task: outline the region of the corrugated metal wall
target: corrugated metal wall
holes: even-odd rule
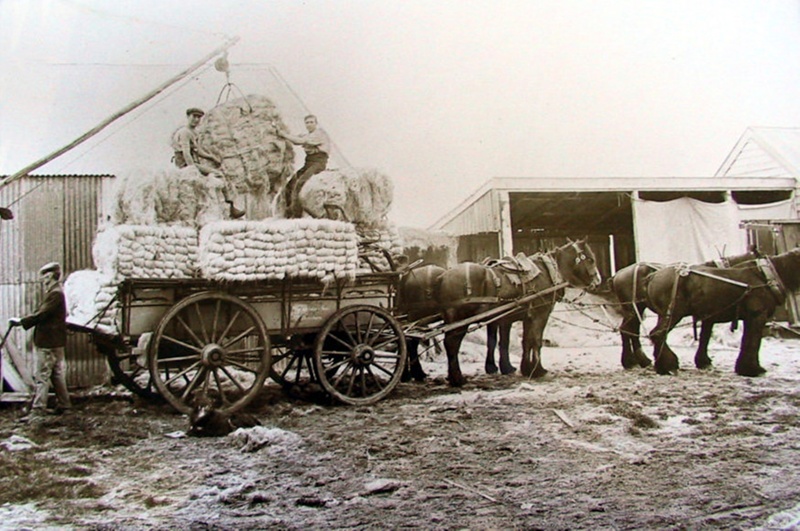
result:
[[[91,249],[99,219],[106,214],[103,210],[103,192],[113,178],[109,176],[72,176],[56,176],[26,177],[0,190],[0,205],[9,206],[14,213],[16,219],[0,222],[0,246],[3,258],[0,262],[0,331],[5,332],[9,318],[29,313],[40,303],[41,287],[38,280],[38,270],[45,262],[56,261],[61,263],[65,276],[76,270],[93,268]],[[68,384],[73,387],[86,387],[104,382],[108,377],[108,370],[104,358],[98,354],[84,334],[71,334],[67,343]],[[23,348],[28,368],[32,367],[33,349],[30,334],[18,329],[12,332],[12,341]]]

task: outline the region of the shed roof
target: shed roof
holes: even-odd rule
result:
[[[791,191],[795,189],[796,181],[794,177],[783,177],[766,179],[755,177],[617,177],[591,178],[581,177],[563,178],[541,177],[495,177],[486,182],[483,186],[434,223],[431,229],[443,229],[454,219],[468,211],[484,196],[493,192],[553,194],[554,193],[641,192],[705,192],[748,191]]]
[[[716,173],[716,177],[800,177],[800,128],[758,127],[749,127],[745,131],[726,158]]]

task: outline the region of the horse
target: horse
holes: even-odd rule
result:
[[[681,265],[675,264],[668,265],[650,262],[639,262],[627,266],[616,272],[609,280],[609,284],[619,303],[623,318],[620,330],[622,345],[621,362],[624,369],[631,369],[637,365],[643,368],[650,366],[652,362],[642,350],[640,338],[640,331],[642,319],[647,308],[645,295],[647,277],[658,270],[669,268],[674,271]],[[695,364],[698,369],[710,368],[712,363],[707,350],[713,329],[714,321],[706,320],[701,322],[701,331],[697,350],[695,356]],[[722,257],[718,260],[709,261],[698,265],[710,267],[730,267],[759,257],[758,252],[750,252],[745,254],[728,257]]]
[[[596,266],[594,254],[584,239],[574,242],[570,242],[547,253],[527,257],[540,272],[523,285],[514,288],[489,266],[468,262],[447,270],[440,277],[437,290],[440,309],[445,323],[453,323],[487,311],[503,303],[503,299],[513,299],[559,285],[564,281],[575,287],[587,287],[599,284],[600,276]],[[498,328],[501,332],[501,366],[507,373],[511,365],[508,359],[508,339],[512,323],[521,319],[523,323],[522,358],[520,370],[523,375],[530,377],[542,377],[548,372],[541,365],[541,351],[544,329],[555,302],[563,296],[563,288],[527,304],[517,312],[504,316],[491,325],[495,333]],[[466,383],[460,369],[458,357],[460,347],[468,328],[464,326],[446,333],[444,342],[448,360],[448,382],[453,386],[460,386]],[[487,366],[493,365],[493,351],[487,351]]]
[[[794,291],[800,288],[800,247],[791,251],[774,256],[755,259],[733,267],[721,268],[698,266],[676,269],[668,268],[657,271],[649,276],[646,285],[646,304],[658,314],[658,322],[649,335],[654,345],[655,370],[659,374],[674,374],[679,368],[678,358],[667,344],[667,336],[680,320],[690,315],[701,321],[724,322],[744,321],[743,333],[738,356],[735,365],[735,374],[751,377],[762,375],[767,371],[760,365],[759,350],[765,325],[774,314],[776,308],[784,303],[787,291]]]
[[[445,271],[444,268],[434,265],[427,265],[417,268],[411,268],[402,275],[398,283],[397,298],[397,313],[406,315],[408,322],[422,322],[439,319],[439,307],[436,295],[438,280]],[[406,337],[408,357],[408,365],[403,373],[402,381],[408,381],[412,378],[417,381],[424,381],[427,376],[423,369],[419,360],[419,346],[420,340],[412,337]]]

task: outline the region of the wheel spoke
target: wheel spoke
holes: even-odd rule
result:
[[[158,364],[165,365],[170,363],[190,361],[195,360],[199,360],[199,356],[183,356],[181,357],[173,357],[158,359],[157,362]]]
[[[372,370],[372,366],[368,366],[366,369],[372,379],[379,388],[381,390],[385,389],[386,385],[383,385],[384,381],[377,376]],[[385,371],[386,370],[378,365],[374,365],[378,368]],[[392,373],[386,371],[391,378]]]
[[[195,311],[199,324],[201,333],[206,345],[211,342],[205,326],[205,322],[200,309],[200,303],[193,304]]]
[[[350,345],[347,345],[349,349],[356,345],[360,344],[360,341],[358,341],[354,338],[349,329],[344,323],[344,319],[338,323],[338,324],[341,329],[346,333],[348,337],[351,342]],[[334,334],[332,334],[332,337],[336,337],[337,341],[339,338]],[[344,345],[344,341],[339,341]]]
[[[342,340],[339,336],[335,334],[332,334],[328,336],[328,337],[336,341],[342,345],[347,351],[351,351],[357,343],[353,342],[349,344]],[[352,336],[351,336],[348,331],[348,335],[350,335],[350,340],[354,341]]]
[[[380,344],[373,347],[373,350],[378,351],[387,351],[387,346],[393,344],[397,344],[397,337],[392,336],[384,342]]]
[[[216,301],[214,315],[212,322],[211,337],[211,342],[216,343],[217,341],[216,332],[219,321],[220,312],[221,306],[221,299],[217,299]]]
[[[369,345],[371,345],[373,341],[378,340],[389,325],[389,323],[385,321],[384,321],[381,327],[375,334],[371,336],[371,339],[365,339],[365,343]]]
[[[213,376],[220,393],[220,395],[223,405],[230,405],[231,402],[228,399],[223,390],[222,384],[219,377],[218,372],[216,367],[213,371]]]
[[[199,367],[201,368],[195,373],[194,377],[188,384],[184,390],[181,397],[185,400],[199,383],[201,379],[205,376],[206,371],[203,367]],[[176,376],[171,380],[173,381],[180,376]],[[172,382],[166,382],[168,386]],[[186,371],[182,374],[185,375]]]
[[[230,373],[225,366],[219,366],[220,370],[230,379],[243,394],[246,394],[246,390],[244,388]]]
[[[345,363],[349,363],[349,357],[345,357],[338,361],[333,362],[333,364],[325,368],[326,371],[337,370]],[[334,353],[337,357],[341,357],[340,353],[336,352],[331,353],[330,351],[322,353],[329,355]]]
[[[259,374],[257,370],[247,366],[231,360],[227,360],[228,364],[239,369],[250,373],[257,374]],[[223,365],[223,370],[225,370]]]
[[[384,372],[388,376],[391,378],[394,374],[394,373],[377,363],[371,365]],[[370,368],[370,373],[372,374],[371,370]]]
[[[369,320],[366,327],[365,332],[363,339],[363,343],[368,344],[369,344],[370,333],[369,333],[372,328],[373,323],[376,316],[376,314],[372,313],[370,313]]]
[[[303,361],[305,357],[306,356],[300,355],[299,354],[296,358],[297,362],[297,366],[296,370],[295,381],[296,383],[300,381],[300,377],[302,372]]]
[[[206,343],[203,343],[202,341],[189,326],[180,315],[176,315],[176,319],[183,327],[188,333],[196,343],[198,347],[202,348]]]
[[[247,353],[258,352],[263,351],[264,347],[263,346],[259,346],[247,348],[232,350],[228,350],[227,353],[229,355],[238,355]]]
[[[183,347],[199,354],[201,353],[201,349],[197,347],[184,342],[176,338],[163,334],[162,339],[166,340]]]
[[[163,382],[168,386],[174,383],[178,379],[184,377],[187,373],[195,369],[200,366],[200,362],[198,361],[171,377],[169,375],[169,371],[168,367],[165,372],[166,372],[166,378]]]
[[[255,331],[255,326],[251,326],[251,327],[244,331],[239,334],[232,339],[222,344],[222,347],[226,349],[240,341],[244,338],[251,334],[254,329]]]
[[[228,333],[242,312],[241,310],[237,310],[237,311],[232,318],[227,324],[224,330],[218,338],[217,342],[219,342],[226,337]]]

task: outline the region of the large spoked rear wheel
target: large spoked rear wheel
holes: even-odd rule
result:
[[[211,406],[226,414],[240,409],[250,402],[261,390],[270,368],[271,359],[269,339],[263,320],[251,305],[234,296],[219,292],[201,292],[182,299],[165,314],[158,326],[149,345],[148,362],[153,381],[160,394],[180,412],[188,413],[197,406]]]
[[[406,344],[402,329],[396,319],[387,311],[377,306],[363,305],[354,305],[339,310],[330,317],[317,336],[314,353],[317,374],[324,389],[336,399],[347,404],[360,405],[373,404],[390,393],[400,380],[406,361]]]

